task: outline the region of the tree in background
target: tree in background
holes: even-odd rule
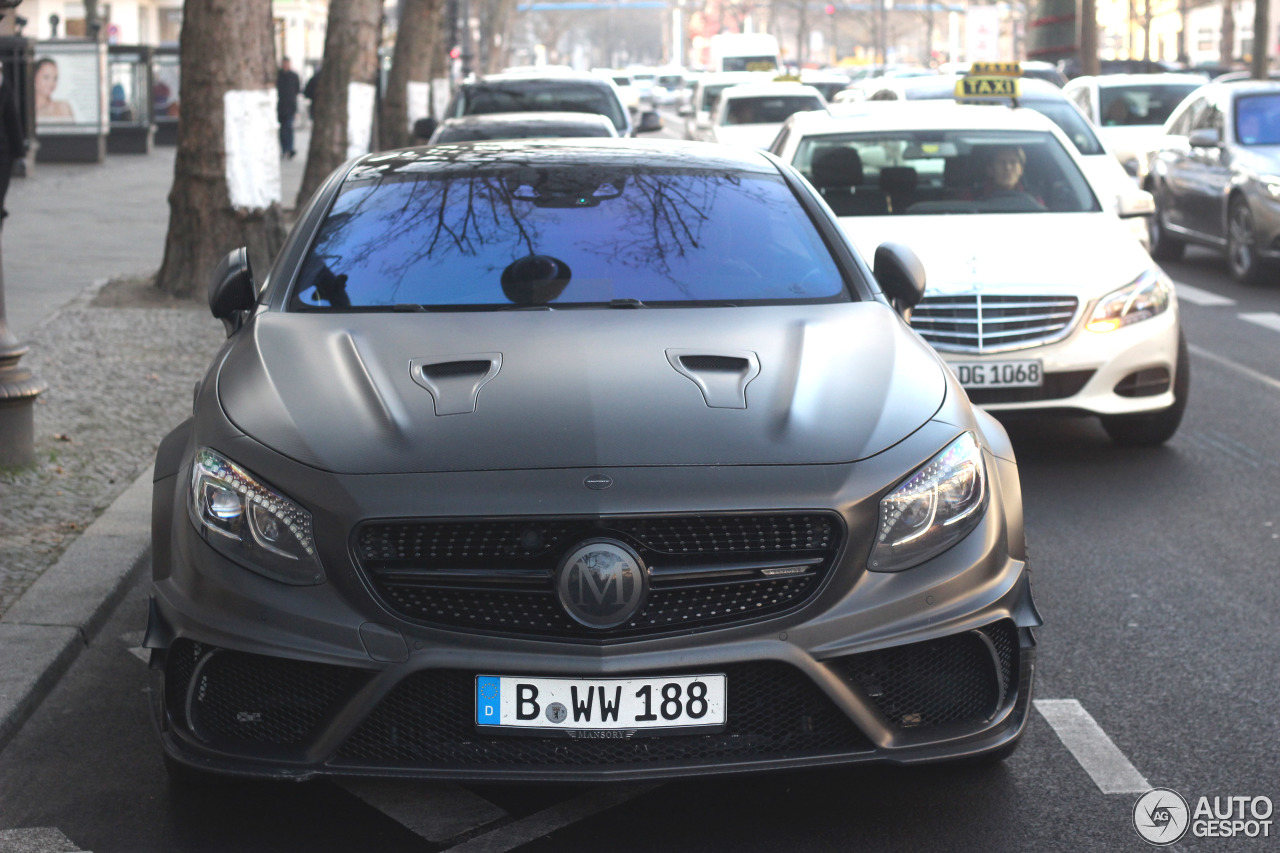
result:
[[[380,107],[379,125],[381,145],[386,148],[404,147],[414,143],[408,123],[408,89],[411,82],[430,84],[434,54],[442,49],[439,22],[440,0],[402,0],[401,15],[396,34],[392,65],[388,75],[387,88]]]
[[[173,184],[169,195],[170,217],[162,265],[156,277],[156,287],[175,295],[204,295],[209,274],[229,251],[247,245],[254,267],[263,272],[284,241],[284,231],[277,189],[274,201],[261,196],[247,206],[242,192],[234,195],[228,179],[226,108],[229,92],[255,97],[273,118],[276,66],[270,0],[186,0],[181,38],[181,113]],[[235,33],[235,50],[228,49],[227,33]],[[273,133],[265,136],[274,156]],[[271,130],[268,117],[263,129]]]
[[[382,9],[380,0],[330,0],[323,61],[316,84],[316,96],[312,103],[313,124],[306,165],[297,201],[298,208],[302,207],[331,172],[352,156],[361,152],[353,151],[350,129],[371,133],[374,119],[372,112],[367,115],[352,115],[352,107],[360,107],[363,100],[372,106],[378,68],[377,49]]]

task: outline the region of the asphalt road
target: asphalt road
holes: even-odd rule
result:
[[[1131,824],[1136,792],[1104,793],[1094,752],[1069,748],[1047,713],[1063,701],[1034,712],[1024,746],[1003,765],[989,767],[883,768],[629,786],[468,786],[392,783],[239,784],[193,791],[168,785],[146,707],[147,677],[140,643],[145,621],[145,586],[140,582],[35,715],[0,755],[0,850],[186,853],[221,851],[647,850],[1100,851],[1148,849]],[[1044,628],[1039,631],[1037,700],[1073,700],[1114,747],[1110,766],[1121,760],[1147,784],[1175,789],[1195,805],[1198,797],[1263,796],[1280,801],[1280,670],[1277,660],[1280,643],[1280,506],[1274,498],[1280,460],[1280,289],[1245,288],[1231,283],[1219,258],[1192,250],[1185,262],[1166,266],[1181,286],[1184,325],[1192,348],[1192,397],[1182,429],[1165,448],[1115,450],[1094,421],[1021,421],[1009,423],[1021,467],[1029,540]],[[1274,830],[1268,839],[1185,838],[1174,850],[1280,850]]]

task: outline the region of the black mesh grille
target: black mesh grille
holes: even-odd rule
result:
[[[207,647],[194,674],[195,681],[187,723],[195,735],[206,742],[231,741],[285,746],[303,743],[311,737],[320,723],[340,699],[349,695],[363,679],[361,671],[342,667],[281,659],[229,651],[212,650]],[[176,662],[170,664],[175,683],[180,680]],[[186,717],[186,710],[181,710],[178,720]],[[185,694],[178,708],[185,709]]]
[[[843,527],[836,516],[822,513],[724,515],[368,522],[360,526],[355,536],[358,563],[382,601],[401,616],[424,624],[577,640],[624,639],[668,631],[717,627],[781,614],[807,601],[817,590],[833,564],[841,543]],[[597,537],[613,537],[632,546],[653,573],[649,597],[634,618],[610,630],[588,629],[566,615],[554,591],[554,575],[561,559],[578,543]]]
[[[1039,387],[1009,388],[967,388],[966,392],[973,403],[981,405],[988,404],[1030,402],[1044,400],[1062,399],[1073,396],[1085,386],[1094,374],[1093,370],[1044,373],[1044,384]]]
[[[976,723],[990,719],[1002,705],[1011,679],[1017,649],[1016,630],[1006,620],[982,630],[996,650],[996,660],[988,644],[973,632],[836,659],[830,662],[840,673],[873,702],[892,726],[901,730],[958,723]]]
[[[183,713],[186,696],[191,677],[200,658],[208,651],[208,647],[203,644],[180,638],[172,644],[166,655],[166,666],[165,689],[167,706],[175,717]]]
[[[1125,377],[1115,386],[1114,391],[1117,395],[1128,397],[1137,397],[1154,396],[1165,393],[1171,385],[1171,378],[1169,370],[1163,367],[1158,367],[1134,372]]]
[[[338,764],[443,769],[482,768],[601,767],[608,765],[692,765],[725,761],[837,754],[870,750],[871,744],[810,679],[792,666],[773,661],[706,668],[697,672],[723,672],[726,676],[727,725],[723,733],[642,737],[625,740],[606,740],[483,735],[474,729],[475,675],[459,671],[425,671],[406,678],[378,707],[336,754]]]

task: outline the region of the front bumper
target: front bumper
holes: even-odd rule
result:
[[[1174,404],[1173,383],[1176,372],[1179,330],[1178,311],[1172,308],[1155,317],[1111,332],[1093,333],[1078,325],[1065,339],[1045,345],[983,355],[948,352],[940,353],[946,362],[985,363],[1034,359],[1041,359],[1045,380],[1042,388],[966,388],[972,402],[992,412],[1065,412],[1087,415],[1116,415],[1156,411]]]
[[[207,546],[182,512],[184,471],[157,483],[157,504],[170,503],[168,541],[158,544],[169,556],[154,582],[146,647],[153,649],[153,707],[164,747],[179,762],[218,772],[289,779],[323,775],[379,775],[462,780],[571,781],[656,778],[869,762],[913,763],[964,757],[999,749],[1018,737],[1026,723],[1033,674],[1035,610],[1025,558],[1017,466],[987,450],[991,502],[982,522],[965,539],[925,564],[897,574],[864,571],[870,544],[851,534],[826,585],[800,609],[772,618],[701,631],[595,643],[462,631],[409,622],[384,609],[350,569],[326,560],[327,584],[289,588],[244,570]],[[474,727],[476,675],[607,677],[713,672],[726,674],[728,722],[722,732],[603,739],[489,734]],[[662,495],[670,512],[709,507],[709,493],[742,504],[745,495],[767,495],[772,505],[813,506],[819,492],[855,532],[873,520],[879,494],[903,475],[903,458],[925,461],[954,433],[954,427],[930,423],[892,452],[856,465],[698,472],[705,489],[672,496],[671,471],[631,470],[624,475],[635,496]],[[539,493],[539,478],[560,478],[563,472],[530,473],[525,496]],[[600,495],[580,488],[584,500],[600,501]]]

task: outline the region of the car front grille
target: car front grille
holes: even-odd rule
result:
[[[830,573],[843,542],[844,526],[837,515],[821,512],[449,520],[369,521],[358,526],[354,539],[358,566],[383,604],[403,618],[424,624],[481,631],[586,641],[636,638],[656,634],[727,626],[788,613],[812,598]],[[650,569],[650,592],[642,608],[626,623],[606,630],[583,627],[565,613],[555,593],[555,573],[562,558],[585,539],[611,537],[632,546]]]
[[[1066,335],[1079,308],[1079,300],[1074,296],[1040,295],[966,294],[926,297],[913,309],[910,324],[923,338],[940,351],[977,353],[989,353],[1027,348],[1051,342]]]
[[[1016,626],[1009,620],[1002,620],[984,628],[929,641],[899,646],[835,659],[829,662],[851,685],[869,698],[892,727],[898,730],[916,729],[954,724],[977,724],[991,719],[1005,704],[1014,680],[1019,646]]]
[[[633,737],[629,739],[583,739],[481,734],[475,728],[475,674],[450,669],[417,672],[400,683],[342,746],[330,766],[445,769],[508,769],[535,770],[548,767],[598,768],[620,765],[685,765],[868,752],[872,744],[809,678],[789,664],[768,661],[708,667],[684,674],[725,673],[727,721],[722,732]],[[664,671],[658,675],[680,675],[678,671]]]

